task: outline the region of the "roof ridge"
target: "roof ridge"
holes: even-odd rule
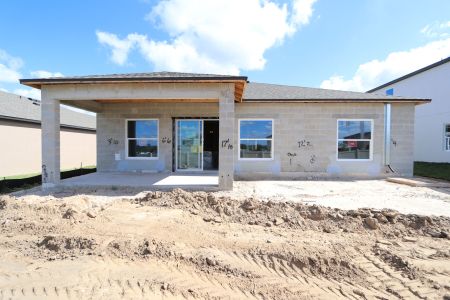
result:
[[[79,78],[105,78],[121,76],[124,77],[130,77],[140,75],[144,77],[151,75],[178,75],[183,76],[183,75],[195,77],[204,77],[208,76],[215,77],[244,77],[240,75],[220,74],[207,73],[187,72],[163,71],[154,71],[152,72],[138,72],[118,73],[100,74],[78,75],[51,77],[36,78],[36,80],[43,79],[56,79]]]

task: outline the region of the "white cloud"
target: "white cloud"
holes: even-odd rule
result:
[[[445,38],[449,36],[450,36],[450,21],[445,21],[447,22],[436,22],[427,25],[420,30],[421,33],[426,36],[430,38]]]
[[[21,58],[15,57],[9,54],[5,50],[0,49],[0,82],[11,83],[16,84],[17,88],[7,87],[13,91],[9,91],[4,88],[0,88],[0,90],[6,92],[10,92],[27,97],[35,99],[41,99],[41,95],[40,90],[32,88],[21,88],[19,84],[19,79],[23,77],[20,71],[23,68],[24,64],[23,60]],[[59,72],[53,72],[42,70],[38,70],[36,71],[31,71],[30,74],[31,76],[40,78],[53,77],[60,77],[64,75]]]
[[[450,56],[450,38],[432,42],[423,46],[404,51],[390,53],[384,60],[374,60],[360,65],[352,78],[346,79],[340,75],[334,75],[321,83],[321,88],[345,90],[358,91],[365,91],[384,83],[433,63]]]
[[[18,81],[21,76],[21,72],[20,74],[19,69],[23,66],[23,62],[20,58],[14,57],[10,55],[5,51],[1,49],[0,50],[0,82],[5,82],[14,83],[18,82]]]
[[[41,78],[62,77],[64,76],[62,73],[58,72],[52,72],[44,70],[38,70],[36,71],[31,71],[30,73],[32,77]]]
[[[112,33],[97,31],[97,37],[99,42],[110,47],[112,52],[111,59],[115,64],[124,65],[127,61],[130,50],[136,48],[147,61],[153,64],[157,70],[204,72],[232,74],[238,74],[242,69],[249,70],[258,70],[263,68],[266,62],[264,55],[265,51],[276,45],[281,45],[286,37],[293,35],[300,27],[308,24],[313,12],[313,5],[316,0],[293,0],[288,4],[280,5],[271,0],[218,0],[214,1],[194,0],[162,0],[155,6],[146,18],[168,33],[170,39],[160,41],[154,40],[143,34],[132,33],[121,39],[116,35]]]
[[[122,40],[118,38],[115,34],[104,32],[98,31],[96,32],[98,40],[100,43],[111,47],[112,53],[111,60],[115,63],[119,65],[124,65],[127,59],[129,52],[133,46],[134,43],[135,42],[127,39]]]
[[[292,23],[296,25],[307,25],[313,13],[313,4],[317,1],[315,0],[305,0],[301,1],[297,0],[298,1],[293,1],[293,6]]]
[[[39,100],[41,99],[41,91],[38,89],[31,88],[27,89],[23,89],[19,88],[20,89],[14,89],[12,93],[16,94],[29,98],[31,98]]]

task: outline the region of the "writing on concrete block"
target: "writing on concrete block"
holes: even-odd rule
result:
[[[226,149],[231,150],[233,149],[233,145],[230,143],[230,139],[229,138],[225,140],[222,140],[221,143],[221,147]]]

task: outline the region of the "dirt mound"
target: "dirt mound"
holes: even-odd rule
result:
[[[169,250],[169,246],[155,240],[145,239],[141,241],[134,239],[117,239],[108,243],[107,247],[107,251],[112,255],[119,258],[145,258],[151,256],[161,258],[167,258],[173,256],[173,252]]]
[[[176,189],[171,192],[149,192],[141,194],[132,201],[143,205],[147,205],[174,208],[179,208],[190,211],[194,215],[200,214],[206,222],[220,223],[225,221],[251,225],[274,226],[289,228],[311,230],[318,230],[330,233],[338,231],[351,232],[368,232],[373,231],[388,236],[395,236],[406,235],[411,233],[444,238],[449,237],[448,230],[450,226],[450,218],[412,215],[403,215],[393,210],[361,209],[348,211],[301,203],[285,202],[261,201],[253,197],[243,200],[238,200],[225,196],[218,196],[214,193],[198,192],[188,192],[180,189]]]
[[[84,255],[92,255],[95,253],[94,251],[98,245],[94,238],[88,238],[77,236],[60,236],[48,235],[50,236],[45,236],[42,240],[36,243],[37,248],[33,251],[33,246],[31,242],[29,244],[30,247],[25,249],[25,251],[28,255],[42,258],[46,258],[49,260],[61,259],[65,259],[69,257],[78,257]]]
[[[177,189],[171,192],[148,192],[123,198],[119,196],[110,202],[104,196],[78,195],[66,192],[67,196],[53,196],[7,199],[0,213],[0,295],[6,298],[99,299],[147,298],[152,299],[342,299],[443,298],[450,290],[448,283],[450,269],[448,244],[449,218],[443,218],[401,214],[392,210],[359,209],[349,211],[291,202],[262,201],[256,196],[236,199],[221,193],[189,192]]]

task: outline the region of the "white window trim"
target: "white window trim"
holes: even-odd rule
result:
[[[125,119],[125,158],[128,160],[158,160],[159,158],[159,152],[160,148],[159,143],[159,119],[153,118],[138,118],[136,119]],[[128,121],[156,121],[157,123],[157,137],[155,138],[128,138]],[[131,140],[155,140],[156,138],[157,144],[157,156],[153,157],[129,157],[128,146],[128,141]]]
[[[374,120],[372,119],[337,119],[336,126],[336,160],[338,161],[353,162],[363,162],[372,161],[373,159],[373,154],[374,126]],[[341,121],[370,121],[371,123],[371,139],[339,139],[339,122]],[[369,148],[370,146],[369,155],[369,159],[345,159],[339,158],[339,153],[338,149],[339,145],[338,146],[340,140],[351,141],[369,141]]]
[[[274,160],[274,119],[262,118],[245,118],[243,119],[239,119],[238,122],[238,160],[241,161],[270,161]],[[269,158],[241,158],[240,154],[241,154],[240,142],[241,140],[241,134],[240,130],[241,126],[241,121],[271,121],[272,123],[272,137],[271,139],[263,138],[246,138],[243,140],[271,140],[271,157]]]
[[[443,138],[444,144],[444,151],[449,152],[450,152],[450,145],[448,149],[447,147],[447,139],[450,139],[450,132],[448,136],[447,135],[446,129],[448,125],[449,127],[450,125],[450,123],[444,123],[444,140]]]

